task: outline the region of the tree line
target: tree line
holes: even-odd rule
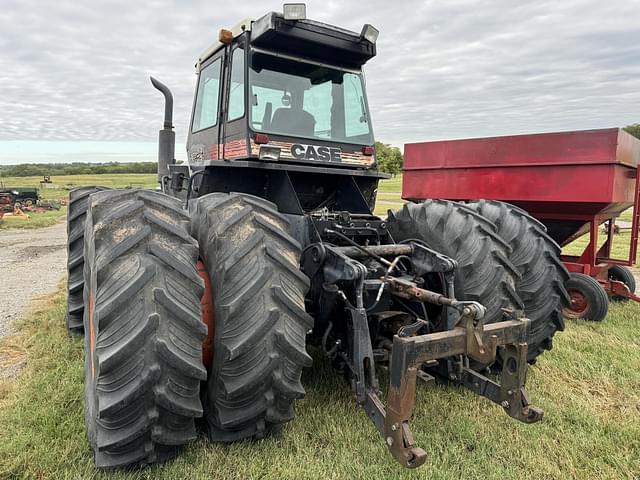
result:
[[[31,163],[15,165],[0,165],[0,177],[52,176],[77,175],[121,174],[150,173],[157,173],[157,162],[143,162],[121,163],[117,162],[101,163],[77,163]],[[403,158],[400,149],[380,142],[376,142],[376,154],[378,167],[381,171],[395,175],[401,173],[402,169]]]
[[[375,142],[375,148],[376,158],[378,169],[383,172],[388,173],[394,176],[402,172],[403,162],[403,155],[399,148],[380,142]]]
[[[81,163],[53,163],[43,164],[35,163],[0,166],[0,176],[5,177],[50,176],[73,175],[125,174],[142,173],[156,173],[157,169],[157,163],[153,162],[143,162],[121,163],[117,162],[101,163]]]
[[[624,130],[639,139],[640,139],[640,123],[635,123],[637,124],[632,124],[624,128]]]
[[[15,165],[0,166],[0,177],[19,177],[52,175],[50,176],[73,175],[123,174],[146,173],[152,174],[157,172],[157,162],[140,162],[126,163],[111,162],[107,163],[67,163],[39,164],[35,163]],[[403,155],[399,148],[377,141],[375,145],[377,165],[379,170],[394,175],[401,174],[403,165]],[[623,130],[640,139],[640,123],[626,126]]]

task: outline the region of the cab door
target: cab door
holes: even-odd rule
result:
[[[245,67],[246,59],[245,36],[243,35],[234,42],[229,50],[225,83],[224,108],[223,114],[224,122],[222,128],[222,148],[220,154],[223,159],[228,160],[244,158],[248,157],[248,147],[246,101],[246,90],[247,72]]]
[[[219,160],[221,156],[220,142],[222,121],[223,89],[225,70],[224,66],[227,48],[225,47],[203,63],[200,70],[187,142],[187,151],[189,164],[193,166],[204,165],[211,161]]]

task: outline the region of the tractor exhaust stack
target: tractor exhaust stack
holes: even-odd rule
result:
[[[158,160],[158,174],[157,178],[164,190],[164,183],[163,178],[169,176],[169,165],[175,164],[175,136],[174,127],[172,122],[173,108],[173,97],[169,88],[161,82],[150,76],[151,84],[164,95],[165,101],[164,123],[163,128],[159,131]]]

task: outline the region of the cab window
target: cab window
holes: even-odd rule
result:
[[[232,55],[232,60],[230,84],[229,94],[228,115],[228,121],[232,121],[244,116],[245,111],[244,78],[244,50],[240,48],[235,48]]]
[[[192,131],[195,132],[217,125],[219,107],[220,89],[221,58],[219,58],[206,67],[201,71],[198,86]]]
[[[266,53],[254,51],[250,57],[249,82],[251,97],[250,124],[255,131],[304,138],[330,140],[336,142],[367,145],[373,144],[373,140],[364,90],[363,77],[359,73],[277,56]]]

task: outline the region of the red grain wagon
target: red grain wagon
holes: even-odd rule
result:
[[[549,234],[559,245],[564,246],[589,232],[589,243],[580,256],[563,255],[563,261],[573,277],[567,285],[572,301],[571,309],[566,312],[568,316],[578,317],[593,308],[594,302],[607,302],[602,289],[611,297],[640,300],[635,294],[635,282],[631,271],[624,266],[635,265],[638,239],[640,185],[639,181],[640,141],[621,129],[596,130],[417,143],[405,145],[403,198],[414,201],[436,198],[464,201],[486,199],[508,202],[527,211],[546,226]],[[633,207],[630,248],[627,258],[612,258],[611,252],[615,219],[629,207]],[[607,223],[604,243],[598,241],[598,226]]]

